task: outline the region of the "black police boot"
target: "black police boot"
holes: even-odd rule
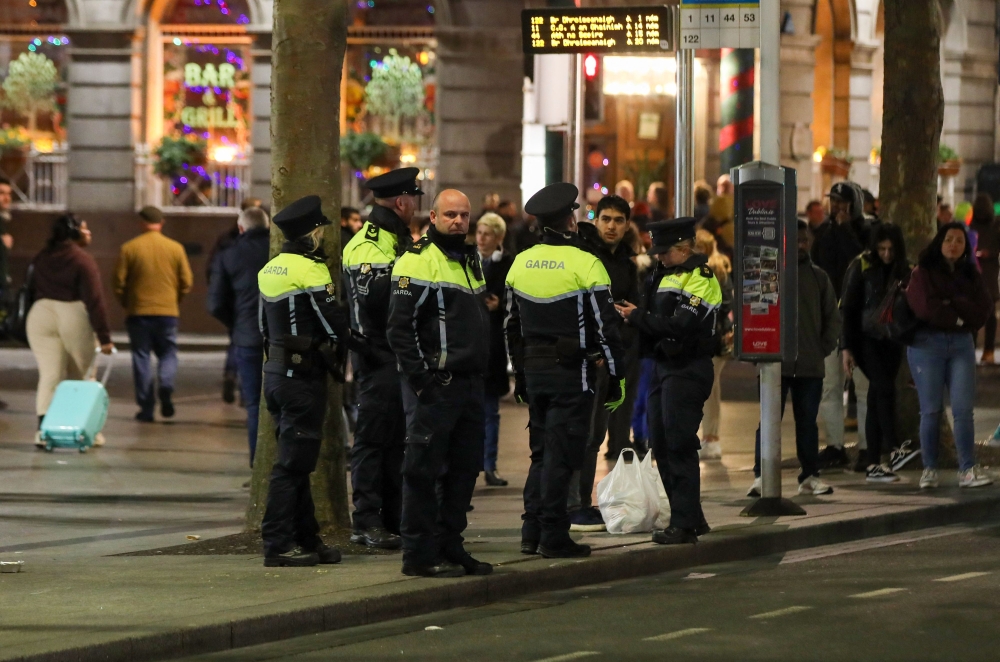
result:
[[[507,486],[509,483],[498,474],[496,470],[484,471],[485,482],[489,486]]]
[[[522,540],[520,549],[522,554],[531,555],[535,555],[539,554],[538,549],[539,544],[538,541]]]
[[[164,388],[159,388],[159,398],[161,406],[161,415],[165,418],[170,418],[174,416],[175,410],[172,400],[172,389]]]
[[[712,529],[703,516],[699,524],[694,530],[695,535],[699,537],[710,533]]]
[[[476,575],[480,576],[492,574],[494,568],[491,564],[479,561],[463,550],[462,555],[454,554],[456,555],[446,554],[446,561],[460,565],[464,568],[466,575]]]
[[[405,562],[402,567],[402,574],[409,576],[414,576],[436,578],[453,578],[465,576],[466,570],[460,565],[446,561],[441,561],[428,565],[409,564]]]
[[[401,537],[391,533],[381,527],[373,527],[368,529],[354,530],[350,538],[351,543],[359,544],[374,548],[392,550],[400,549],[402,545]]]
[[[664,530],[660,531],[653,531],[652,540],[654,543],[666,545],[687,544],[692,544],[697,542],[697,536],[694,531],[671,526]]]
[[[264,567],[309,567],[317,565],[320,561],[319,555],[315,552],[307,552],[298,547],[287,552],[276,555],[265,556],[264,561]]]
[[[341,552],[336,548],[321,542],[316,548],[310,551],[317,554],[319,559],[319,564],[337,564],[341,562],[342,558]]]
[[[549,547],[540,544],[537,551],[545,558],[576,558],[589,557],[591,553],[591,549],[589,545],[584,545],[576,543],[571,539],[557,546]]]

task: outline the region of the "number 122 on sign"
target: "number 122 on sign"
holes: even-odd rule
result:
[[[685,49],[746,48],[759,48],[759,3],[746,2],[742,3],[716,2],[705,0],[701,2],[682,2],[680,11],[681,33],[680,48]]]

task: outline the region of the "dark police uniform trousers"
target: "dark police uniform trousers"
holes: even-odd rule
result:
[[[265,513],[262,522],[262,535],[265,555],[271,556],[286,552],[297,546],[313,551],[320,542],[310,486],[310,475],[315,469],[319,456],[326,403],[327,384],[325,373],[313,378],[293,378],[268,372],[264,376],[264,394],[266,406],[274,421],[277,439],[277,457],[271,473]]]
[[[565,385],[560,385],[558,375],[554,380],[552,370],[536,373],[529,369],[525,370],[529,409],[529,442],[531,462],[524,490],[525,511],[522,517],[522,541],[537,541],[544,547],[557,548],[569,541],[569,518],[567,510],[567,498],[572,474],[583,466],[589,432],[589,425],[595,397],[593,390],[580,391],[580,370],[575,368],[554,368],[567,373]]]
[[[405,564],[429,565],[447,558],[457,559],[465,556],[462,534],[467,526],[467,512],[478,476],[483,468],[483,449],[485,433],[485,418],[483,406],[483,378],[478,375],[453,375],[450,384],[444,385],[436,382],[422,390],[419,397],[404,377],[402,385],[403,401],[407,424],[406,445],[403,466],[403,490],[404,494],[401,532]]]
[[[681,367],[673,367],[657,361],[654,377],[648,397],[648,410],[649,441],[671,508],[670,525],[685,529],[695,529],[704,519],[700,501],[700,469],[698,452],[700,444],[697,433],[703,416],[703,407],[711,392],[714,379],[713,363],[710,357],[700,357]]]
[[[350,458],[353,490],[352,497],[355,508],[353,519],[354,528],[359,530],[382,526],[392,533],[399,533],[402,504],[402,466],[406,425],[403,409],[399,371],[394,359],[380,365],[355,354],[354,361],[359,407],[353,447]]]

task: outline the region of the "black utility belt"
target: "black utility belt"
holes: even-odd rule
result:
[[[524,360],[526,368],[547,368],[558,366],[577,369],[584,360],[594,363],[602,358],[601,352],[589,352],[585,349],[579,347],[579,338],[561,337],[551,344],[530,343],[524,347]]]
[[[295,336],[287,334],[283,336],[281,345],[269,344],[266,363],[279,366],[285,370],[291,370],[298,373],[307,374],[328,372],[337,382],[344,383],[344,362],[346,358],[343,352],[339,352],[327,342],[307,336]]]

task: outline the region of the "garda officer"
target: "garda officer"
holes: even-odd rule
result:
[[[594,398],[595,364],[605,360],[610,377],[606,406],[611,412],[623,403],[625,390],[623,349],[619,333],[620,319],[616,316],[610,291],[610,278],[600,259],[577,234],[573,212],[577,207],[578,188],[565,182],[547,186],[526,202],[524,211],[537,217],[542,230],[542,243],[521,253],[515,259],[507,278],[508,316],[505,325],[508,348],[515,373],[515,398],[529,403],[531,464],[525,488],[521,552],[553,558],[588,557],[590,546],[576,544],[570,537],[567,497],[571,474],[583,465]]]
[[[468,197],[456,190],[443,190],[435,200],[428,232],[397,260],[392,273],[393,288],[389,311],[388,338],[402,373],[402,390],[407,423],[406,444],[403,472],[403,512],[401,530],[403,541],[403,575],[441,577],[490,574],[492,567],[471,557],[464,549],[462,534],[467,525],[467,512],[478,475],[482,470],[485,429],[482,376],[487,367],[489,354],[489,319],[484,299],[485,285],[477,250],[465,243],[471,209]]]
[[[714,377],[712,358],[715,347],[716,316],[722,300],[720,284],[707,264],[707,256],[693,253],[696,218],[681,218],[648,224],[653,245],[648,252],[660,261],[647,282],[645,309],[627,302],[617,307],[622,317],[639,330],[643,356],[656,358],[656,370],[648,398],[649,440],[671,508],[670,526],[665,530],[654,532],[652,541],[663,544],[692,543],[710,530],[700,504],[699,440],[697,434],[703,415],[703,407],[712,389]]]
[[[409,228],[416,206],[417,196],[423,195],[415,180],[418,168],[404,168],[389,172],[369,180],[366,185],[374,194],[375,202],[367,222],[343,250],[343,269],[350,302],[352,328],[367,337],[366,350],[352,354],[359,406],[351,462],[352,497],[354,505],[352,542],[383,549],[398,549],[401,545],[400,536],[402,466],[405,431],[405,423],[398,371],[386,337],[386,325],[389,307],[391,270],[396,259],[412,243]]]
[[[319,528],[315,518],[309,476],[315,469],[319,454],[326,403],[328,355],[332,352],[330,340],[346,341],[349,331],[348,312],[336,301],[334,284],[320,247],[323,229],[330,221],[323,215],[319,196],[308,196],[292,203],[274,217],[273,222],[284,233],[286,240],[281,252],[259,272],[260,306],[260,324],[267,350],[267,359],[264,365],[264,395],[267,408],[274,420],[277,434],[277,456],[271,475],[262,527],[266,566],[306,566],[340,562],[340,551],[324,544],[318,535]]]

